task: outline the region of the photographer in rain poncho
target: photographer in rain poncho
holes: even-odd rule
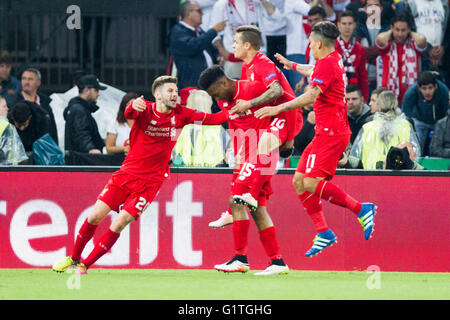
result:
[[[373,120],[365,124],[359,132],[354,142],[350,152],[349,161],[352,167],[358,167],[371,170],[380,169],[424,169],[413,160],[420,156],[421,152],[417,137],[413,127],[406,117],[398,108],[397,97],[390,91],[388,90],[381,93],[378,97],[377,103],[380,108],[380,112],[375,113]]]

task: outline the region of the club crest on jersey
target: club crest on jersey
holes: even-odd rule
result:
[[[151,122],[149,122],[153,125],[156,125],[157,123],[157,121],[155,120],[151,120]]]

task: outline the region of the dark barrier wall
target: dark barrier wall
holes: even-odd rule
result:
[[[293,171],[289,170],[273,177],[274,193],[267,206],[277,229],[278,238],[285,260],[292,269],[303,270],[365,270],[435,272],[449,272],[449,237],[450,180],[448,173],[422,173],[418,176],[361,174],[353,172],[336,176],[334,182],[359,200],[375,202],[378,206],[374,237],[368,241],[364,241],[362,229],[353,213],[325,202],[324,208],[328,223],[338,236],[338,243],[315,258],[305,258],[304,254],[310,247],[316,231],[297,198],[291,183]],[[123,231],[115,247],[98,262],[97,267],[134,268],[193,268],[208,269],[229,259],[233,255],[232,226],[217,230],[210,229],[207,225],[227,209],[231,171],[174,170],[155,199],[142,216]],[[42,168],[50,172],[38,172],[31,168],[0,169],[0,268],[50,267],[54,262],[70,253],[76,232],[92,209],[97,196],[116,168],[109,168],[102,172],[93,172],[102,168],[89,168],[85,173],[83,168],[75,168],[73,172],[52,172],[59,169]],[[268,262],[260,243],[256,228],[252,222],[249,237],[249,260],[252,269],[264,269]],[[97,231],[97,237],[106,230],[110,222],[109,217]]]

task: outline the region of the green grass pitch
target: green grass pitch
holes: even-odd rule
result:
[[[448,300],[450,296],[450,275],[446,273],[416,273],[382,272],[369,281],[370,290],[367,283],[369,278],[374,275],[366,272],[300,271],[291,271],[288,275],[263,277],[254,276],[254,272],[226,274],[213,270],[184,270],[90,269],[88,275],[77,275],[73,273],[57,273],[47,269],[0,269],[0,300],[41,300],[66,299],[75,300],[79,299],[122,300],[226,300],[230,299],[237,300],[329,300],[340,299],[377,300],[418,299]]]

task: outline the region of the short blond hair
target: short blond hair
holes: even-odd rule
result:
[[[377,104],[380,108],[380,111],[384,113],[391,111],[395,111],[397,109],[398,105],[398,101],[396,96],[393,92],[389,90],[386,90],[382,92],[377,96]]]
[[[152,94],[154,95],[156,90],[160,87],[164,85],[166,83],[172,83],[177,84],[177,78],[172,76],[162,75],[164,76],[159,76],[159,77],[155,79],[152,85]]]

